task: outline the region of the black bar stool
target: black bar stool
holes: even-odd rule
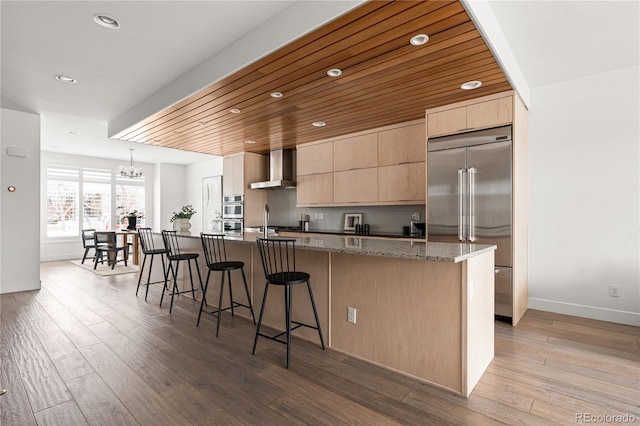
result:
[[[216,337],[219,333],[221,311],[231,310],[232,316],[234,316],[234,308],[239,307],[244,307],[250,310],[254,325],[256,324],[249,290],[244,270],[244,262],[240,261],[228,261],[227,259],[225,242],[223,234],[209,234],[201,233],[201,239],[205,258],[208,270],[197,323],[198,327],[206,302],[205,298],[209,283],[209,279],[212,271],[221,271],[221,276],[219,300],[217,311],[204,312],[217,317]],[[231,271],[238,269],[241,271],[248,303],[248,305],[234,301],[233,296],[231,280]],[[228,277],[228,281],[230,306],[222,309],[222,303],[225,280],[225,272]]]
[[[194,300],[196,290],[193,283],[193,279],[191,261],[194,261],[197,271],[200,284],[200,291],[204,294],[201,276],[197,260],[200,254],[196,253],[182,253],[179,246],[178,240],[177,231],[171,231],[163,230],[162,235],[165,246],[168,252],[167,257],[169,261],[167,276],[170,270],[173,276],[173,284],[171,294],[170,314],[172,310],[174,295],[191,292]],[[178,273],[180,261],[185,261],[186,259],[189,269],[191,290],[178,291]],[[162,306],[162,302],[166,291],[168,291],[168,286],[165,282],[160,302],[160,306]],[[175,261],[175,268],[172,266]]]
[[[257,244],[265,275],[265,289],[253,346],[252,354],[255,354],[256,345],[259,335],[287,345],[287,358],[286,365],[289,369],[290,357],[291,332],[302,326],[318,330],[323,351],[325,348],[314,299],[310,283],[310,274],[296,270],[295,253],[295,240],[287,239],[271,239],[257,238]],[[285,317],[286,327],[285,331],[274,336],[270,336],[260,333],[262,321],[269,285],[278,285],[283,286],[285,299]],[[292,286],[306,283],[315,319],[316,325],[314,326],[292,320]],[[282,335],[286,335],[285,341],[279,339]],[[291,323],[296,325],[292,328]]]
[[[140,285],[146,286],[145,300],[146,302],[150,285],[159,283],[163,281],[152,282],[150,281],[153,262],[155,255],[159,255],[161,259],[164,279],[164,286],[167,286],[168,271],[165,265],[165,255],[170,254],[166,247],[158,247],[153,237],[152,228],[139,228],[138,231],[140,244],[144,255],[143,261],[140,270],[136,293],[137,297]],[[151,256],[147,279],[147,283],[141,283],[141,280],[146,262],[147,256]]]

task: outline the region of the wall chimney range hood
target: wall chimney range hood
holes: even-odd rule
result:
[[[269,181],[251,183],[251,189],[278,189],[295,187],[295,181],[293,175],[293,160],[292,151],[287,149],[278,149],[270,152],[270,162],[269,166],[270,172],[270,177]]]

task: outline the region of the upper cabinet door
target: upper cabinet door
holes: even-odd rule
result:
[[[474,129],[485,128],[512,123],[512,118],[513,98],[511,96],[503,98],[489,101],[467,106],[467,128]]]
[[[427,124],[428,136],[430,137],[449,134],[457,132],[467,127],[467,111],[466,107],[462,107],[429,114],[427,117]]]
[[[333,143],[330,142],[315,144],[297,146],[297,175],[300,176],[321,173],[333,172]]]
[[[382,131],[378,133],[378,161],[380,166],[420,162],[425,162],[426,144],[426,132],[424,123],[408,126]]]
[[[244,188],[244,158],[241,154],[236,156],[226,157],[223,160],[223,195],[241,195],[245,193]]]
[[[333,141],[333,171],[339,171],[376,167],[378,164],[378,132]]]

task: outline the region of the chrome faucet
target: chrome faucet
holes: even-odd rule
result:
[[[269,213],[269,209],[268,204],[265,204],[264,208],[263,227],[263,238],[267,238],[268,236],[268,225]]]

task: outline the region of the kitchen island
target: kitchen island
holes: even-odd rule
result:
[[[297,238],[297,268],[310,274],[321,326],[331,348],[439,386],[465,396],[469,395],[493,358],[494,338],[494,246],[488,245],[437,243],[387,239],[370,239],[365,237],[303,236]],[[260,307],[264,289],[264,275],[255,240],[260,234],[248,233],[241,237],[226,237],[228,259],[244,261],[254,306]],[[263,323],[280,330],[284,329],[284,309],[281,298],[272,297],[266,306]],[[294,289],[293,317],[303,322],[314,320],[307,294],[301,289]],[[199,236],[184,235],[184,250],[201,251]],[[300,329],[294,335],[317,342],[317,335],[314,331]],[[209,293],[216,296],[219,291],[219,276],[215,274],[209,285]],[[234,294],[243,294],[240,273],[233,277]],[[356,308],[356,323],[347,321],[347,307]]]

